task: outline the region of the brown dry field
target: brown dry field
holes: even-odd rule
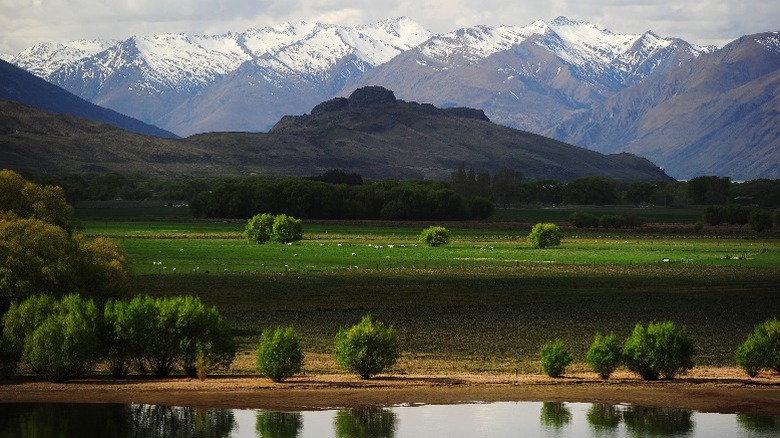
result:
[[[581,364],[574,364],[563,378],[550,378],[539,373],[526,373],[464,372],[462,364],[448,367],[446,362],[413,363],[408,359],[401,359],[394,372],[363,380],[354,375],[315,369],[328,364],[327,355],[307,355],[307,366],[312,370],[281,383],[275,383],[261,376],[251,374],[251,354],[245,353],[239,357],[231,373],[210,376],[203,381],[181,377],[158,379],[131,378],[118,380],[98,376],[75,380],[65,383],[54,383],[29,376],[0,382],[0,403],[28,402],[140,403],[166,405],[220,408],[246,408],[292,410],[411,404],[447,404],[477,402],[522,401],[547,401],[628,404],[640,406],[682,408],[705,412],[780,415],[780,375],[765,372],[754,378],[749,378],[738,368],[697,367],[684,376],[670,381],[644,381],[621,369],[606,380],[601,380]]]

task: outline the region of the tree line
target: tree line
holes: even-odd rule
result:
[[[687,181],[666,181],[624,182],[595,176],[581,178],[570,181],[526,179],[519,169],[503,169],[492,173],[485,171],[477,172],[462,165],[452,173],[447,186],[466,199],[486,198],[498,207],[544,204],[604,205],[650,205],[663,206],[708,205],[743,203],[767,208],[780,206],[780,180],[758,179],[737,183],[728,177],[712,176],[700,176]],[[155,177],[138,173],[126,174],[107,173],[99,174],[90,173],[64,176],[44,175],[27,176],[31,181],[44,185],[61,186],[68,202],[72,204],[82,200],[177,200],[190,202],[200,194],[212,191],[221,185],[267,183],[300,179],[336,185],[359,186],[376,184],[382,181],[366,181],[358,174],[332,169],[320,175],[301,178],[284,178],[268,176],[222,177],[197,178],[185,176],[173,178]]]

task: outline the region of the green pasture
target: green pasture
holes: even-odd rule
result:
[[[307,351],[329,353],[337,328],[353,324],[366,312],[397,328],[403,350],[409,355],[467,363],[478,371],[501,371],[492,364],[512,362],[514,367],[531,371],[540,345],[559,336],[574,350],[576,360],[584,362],[584,354],[596,331],[614,331],[623,339],[637,322],[671,320],[686,327],[699,345],[698,364],[733,365],[733,351],[757,323],[780,314],[780,240],[773,234],[757,235],[746,230],[706,228],[701,235],[690,229],[672,231],[624,230],[619,233],[590,230],[565,229],[562,246],[536,251],[524,240],[529,227],[508,222],[446,224],[452,232],[452,244],[436,249],[417,244],[417,235],[426,225],[407,223],[304,223],[304,240],[291,245],[250,243],[242,238],[243,221],[201,221],[170,219],[83,217],[86,234],[113,236],[124,248],[132,261],[137,291],[154,295],[193,294],[221,310],[247,350],[253,348],[263,329],[279,325],[292,325],[301,333]]]

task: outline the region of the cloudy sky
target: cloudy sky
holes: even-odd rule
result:
[[[562,15],[572,19],[585,20],[616,33],[642,33],[649,29],[662,36],[682,38],[692,43],[722,45],[745,34],[780,30],[780,2],[773,0],[608,0],[400,0],[394,1],[330,0],[0,0],[0,53],[13,55],[37,42],[65,42],[77,39],[102,38],[123,39],[135,35],[143,36],[164,33],[214,34],[301,20],[316,21],[349,26],[368,23],[392,17],[407,16],[437,34],[479,24],[498,25],[526,25],[539,19],[548,21]]]

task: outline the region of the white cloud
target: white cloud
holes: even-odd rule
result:
[[[693,43],[722,45],[742,35],[778,29],[780,21],[780,3],[763,0],[681,0],[671,3],[665,0],[406,0],[365,2],[360,0],[198,0],[0,0],[0,52],[15,53],[39,41],[62,42],[85,38],[107,38],[122,39],[135,35],[184,32],[200,34],[239,31],[252,27],[280,24],[286,21],[319,21],[352,26],[404,15],[419,22],[433,32],[440,33],[478,24],[497,25],[526,25],[538,19],[549,20],[561,15],[574,19],[586,20],[617,33],[641,33],[649,29],[662,36],[680,37]]]

